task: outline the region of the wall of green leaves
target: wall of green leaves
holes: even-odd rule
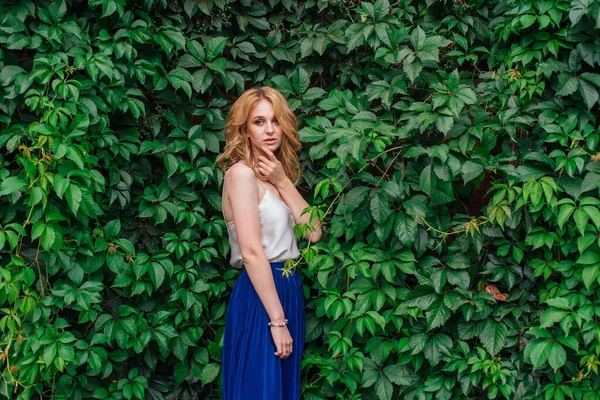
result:
[[[302,243],[301,269],[307,307],[307,342],[302,369],[303,399],[600,399],[600,310],[600,180],[599,125],[600,3],[596,0],[405,0],[257,1],[201,0],[25,0],[0,3],[0,396],[17,399],[220,399],[220,358],[226,300],[238,272],[228,267],[226,232],[220,206],[222,173],[213,163],[222,146],[224,118],[233,100],[248,87],[270,84],[284,92],[299,118],[304,176],[298,187],[323,218],[325,236],[319,244]]]

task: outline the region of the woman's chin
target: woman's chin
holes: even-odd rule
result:
[[[278,142],[274,142],[272,143],[265,143],[265,147],[272,151],[274,151],[278,149],[279,148],[279,144]]]

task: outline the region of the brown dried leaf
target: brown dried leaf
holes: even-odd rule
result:
[[[496,287],[492,285],[486,285],[485,288],[486,291],[491,294],[494,298],[495,299],[499,301],[506,301],[508,297],[508,294],[501,293],[500,290]]]

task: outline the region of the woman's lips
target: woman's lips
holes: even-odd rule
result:
[[[264,141],[266,142],[265,143],[269,144],[273,144],[276,143],[276,139],[268,139]]]

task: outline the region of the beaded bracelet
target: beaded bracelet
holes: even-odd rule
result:
[[[278,327],[282,327],[287,326],[289,320],[285,319],[281,323],[269,322],[268,325],[269,327],[273,327],[277,328]]]

